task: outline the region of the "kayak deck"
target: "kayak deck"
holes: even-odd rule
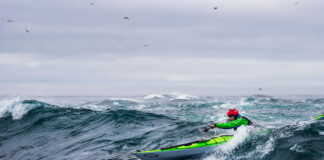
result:
[[[230,140],[233,136],[234,135],[222,135],[220,136],[219,136],[212,138],[208,140],[204,140],[196,141],[184,144],[174,146],[165,148],[162,148],[157,150],[143,151],[139,151],[135,153],[140,153],[157,152],[167,151],[180,150],[194,148],[201,147],[205,147],[209,146],[222,144]]]

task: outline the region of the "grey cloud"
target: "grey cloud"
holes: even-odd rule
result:
[[[12,2],[11,7],[19,11],[18,17],[29,19],[29,22],[22,21],[32,27],[32,34],[27,37],[23,32],[13,37],[11,32],[6,32],[0,40],[2,50],[9,52],[35,52],[45,54],[90,54],[102,53],[109,54],[125,54],[132,55],[157,53],[161,54],[200,55],[222,57],[237,57],[241,55],[256,58],[281,58],[314,59],[323,58],[322,54],[323,50],[321,37],[323,22],[313,16],[315,12],[310,12],[310,8],[303,9],[290,7],[285,13],[279,9],[288,9],[282,6],[278,9],[274,8],[262,11],[243,5],[245,13],[240,10],[225,10],[225,15],[221,10],[216,13],[212,10],[207,10],[207,5],[201,5],[195,6],[196,2],[188,5],[181,3],[161,2],[156,5],[146,1],[136,1],[140,4],[124,1],[102,1],[94,8],[89,7],[88,4],[70,0],[69,3],[57,3],[53,1],[46,2],[36,1],[32,3],[26,1],[22,4]],[[125,15],[130,15],[132,21],[126,22],[121,18]],[[151,44],[148,49],[143,49],[142,44]],[[274,52],[283,56],[271,56]],[[15,12],[6,10],[4,12],[11,13]],[[305,13],[304,16],[295,10]],[[16,25],[22,25],[18,21]],[[17,8],[14,4],[19,4]]]
[[[324,67],[318,64],[324,60],[323,32],[324,22],[322,16],[324,2],[317,0],[301,2],[298,6],[294,6],[290,1],[275,0],[271,1],[243,0],[218,2],[187,0],[173,1],[169,0],[159,1],[137,0],[132,1],[120,0],[100,0],[92,1],[97,5],[89,7],[89,2],[76,0],[62,1],[46,0],[7,0],[1,2],[0,11],[0,58],[6,58],[0,61],[0,89],[28,92],[28,88],[43,86],[49,90],[59,93],[73,94],[90,89],[89,94],[127,93],[168,92],[179,90],[190,93],[213,93],[221,91],[225,93],[251,93],[254,88],[264,87],[273,88],[272,93],[279,93],[286,88],[285,93],[295,93],[293,87],[300,91],[304,88],[306,93],[319,93],[323,86],[322,82],[324,75],[321,71]],[[5,23],[9,19],[13,19],[14,23]],[[30,30],[30,34],[24,33],[25,28]],[[291,68],[284,64],[290,64],[296,68]],[[129,21],[124,20],[125,15],[129,17]],[[216,4],[217,10],[212,9]],[[150,46],[144,47],[144,43]]]

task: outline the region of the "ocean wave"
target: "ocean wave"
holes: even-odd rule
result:
[[[172,98],[170,99],[173,100],[189,100],[198,99],[198,97],[196,96],[183,94],[181,93],[173,93],[171,94],[170,94]]]
[[[7,99],[0,101],[0,118],[7,116],[12,116],[13,119],[19,119],[21,118],[27,113],[31,110],[35,108],[42,107],[48,107],[53,106],[55,105],[48,104],[40,101],[34,100],[29,100],[23,99],[19,97],[15,97],[17,98]]]
[[[112,106],[121,105],[126,106],[135,105],[139,104],[139,101],[138,100],[128,99],[113,98],[111,99],[106,100],[99,102],[101,103],[97,103],[97,105],[101,105]]]
[[[324,104],[324,98],[321,98],[317,99],[306,99],[305,102],[312,104]]]
[[[170,94],[150,94],[143,97],[143,99],[147,100],[154,99],[164,99],[168,98],[167,99],[172,101],[177,100],[192,100],[199,99],[199,97],[191,95],[189,95],[181,93],[172,93]]]
[[[123,107],[125,109],[133,109],[135,108],[140,109],[146,107],[138,103],[140,102],[135,100],[129,99],[124,99],[112,98],[108,100],[104,100],[98,103],[94,102],[89,102],[82,104],[78,104],[56,105],[47,103],[39,100],[31,99],[20,97],[13,97],[15,98],[10,98],[4,99],[0,101],[0,118],[10,116],[15,120],[16,120],[20,119],[30,111],[37,108],[42,107],[66,108],[79,109],[85,109],[95,111],[105,111],[111,109],[119,109]]]
[[[143,99],[143,96],[127,98],[109,98],[105,97],[84,99],[86,97],[72,98],[66,98],[54,100],[43,98],[26,98],[22,97],[10,98],[5,98],[0,101],[0,159],[35,159],[43,157],[50,159],[135,159],[133,153],[137,150],[148,150],[160,148],[202,139],[207,139],[219,134],[235,134],[232,142],[221,146],[211,155],[205,159],[281,159],[302,159],[306,157],[310,159],[320,159],[324,154],[322,149],[324,128],[324,122],[312,120],[322,111],[323,106],[319,100],[315,98],[311,100],[288,100],[274,97],[270,98],[257,97],[253,100],[246,101],[248,97],[202,97],[188,98],[184,100],[173,100],[178,96],[169,94],[162,99]],[[241,127],[236,131],[215,129],[205,134],[200,133],[198,128],[213,123],[225,122],[227,118],[226,113],[229,108],[237,108],[242,114],[263,127]],[[260,130],[270,130],[262,134],[258,134]]]
[[[150,94],[145,96],[142,98],[147,100],[148,99],[162,99],[167,97],[165,95],[157,94]]]
[[[146,106],[138,105],[134,101],[122,100],[117,100],[115,101],[124,102],[120,104],[134,105],[133,107],[129,107],[125,109],[118,107],[114,108],[110,106],[105,106],[107,103],[112,105],[114,101],[106,100],[100,103],[100,105],[88,103],[89,104],[74,105],[58,106],[39,101],[35,100],[31,100],[18,98],[2,101],[1,106],[0,118],[11,116],[13,120],[18,120],[28,115],[31,110],[39,114],[46,114],[46,109],[44,110],[43,108],[50,108],[57,111],[68,110],[76,112],[76,111],[87,110],[91,112],[103,112],[109,116],[113,116],[118,117],[121,119],[130,119],[135,122],[137,119],[143,120],[147,117],[152,117],[150,116],[155,115],[161,119],[161,116],[154,113],[145,112],[139,111]],[[137,117],[139,115],[143,115],[143,117]],[[129,115],[129,117],[126,116]]]

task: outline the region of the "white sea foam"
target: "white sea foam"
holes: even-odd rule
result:
[[[223,145],[222,145],[218,148],[221,149],[223,152],[228,153],[234,149],[240,144],[243,143],[250,134],[251,130],[254,127],[250,127],[243,126],[239,127],[235,133],[233,138],[228,142]]]
[[[220,122],[224,122],[228,119],[226,115],[223,111],[219,111],[219,108],[213,106],[213,108],[215,108],[216,109],[213,115],[209,117],[209,119],[215,121]]]
[[[302,146],[301,146],[297,144],[296,144],[289,149],[292,151],[301,153],[305,152],[305,151]]]
[[[61,108],[66,108],[81,109],[86,109],[94,111],[104,111],[108,109],[112,109],[111,108],[110,106],[104,106],[92,104],[83,104],[83,105],[67,106]]]
[[[161,98],[161,99],[166,97],[164,95],[156,94],[149,94],[151,95],[147,95],[142,98],[145,99],[150,99]]]
[[[274,148],[274,139],[275,138],[271,137],[270,138],[264,145],[260,145],[256,147],[256,151],[260,153],[261,153],[261,158],[265,157],[265,156],[271,152]]]
[[[127,98],[112,98],[109,100],[116,101],[129,101],[138,103],[141,102],[141,101],[133,99]]]
[[[113,102],[113,105],[121,105],[117,102]]]
[[[143,99],[151,99],[160,98],[158,99],[170,98],[170,100],[187,100],[198,99],[198,97],[197,96],[189,95],[181,93],[178,93],[174,92],[176,93],[166,94],[150,94],[143,97]]]
[[[185,100],[195,99],[199,98],[196,96],[188,95],[180,93],[171,93],[173,94],[169,94],[173,97],[171,100]]]
[[[212,108],[217,109],[219,109],[220,106],[218,105],[213,105]]]
[[[252,131],[253,129],[253,127],[249,126],[242,126],[238,128],[234,135],[234,136],[230,141],[215,148],[215,153],[203,159],[206,160],[212,160],[227,159],[228,155],[230,155],[233,150],[235,149],[246,140]]]
[[[246,101],[248,99],[244,97],[241,97],[240,100],[239,105],[251,105],[251,103]]]
[[[21,118],[30,110],[36,107],[35,105],[26,104],[22,104],[23,98],[19,97],[15,97],[15,98],[1,100],[0,103],[0,119],[8,114],[12,116],[12,118],[16,120]]]
[[[141,104],[139,105],[137,105],[133,107],[130,107],[136,110],[142,110],[148,107],[148,106]]]
[[[220,108],[224,108],[229,109],[229,108],[233,108],[236,106],[232,103],[228,102],[225,103],[220,105]]]
[[[275,138],[271,137],[270,138],[267,142],[257,145],[255,150],[251,151],[252,152],[248,152],[244,155],[240,155],[239,157],[235,157],[238,159],[264,159],[264,157],[270,153],[274,148],[274,139]]]

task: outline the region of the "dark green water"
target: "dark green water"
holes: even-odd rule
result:
[[[312,120],[317,116],[324,113],[324,99],[317,97],[290,97],[282,98],[266,96],[228,97],[200,97],[177,94],[169,95],[151,95],[143,97],[126,97],[122,98],[98,97],[0,97],[0,159],[76,159],[138,159],[132,154],[137,150],[151,150],[201,139],[206,139],[221,134],[235,134],[233,140],[227,144],[215,149],[214,153],[204,158],[205,160],[232,159],[275,159],[279,160],[286,159],[324,159],[324,122]],[[259,125],[258,127],[240,127],[237,131],[216,129],[206,134],[200,133],[197,128],[205,126],[213,122],[225,122],[227,109],[236,107],[243,114]],[[258,134],[260,130],[269,129],[273,131],[262,134]]]

